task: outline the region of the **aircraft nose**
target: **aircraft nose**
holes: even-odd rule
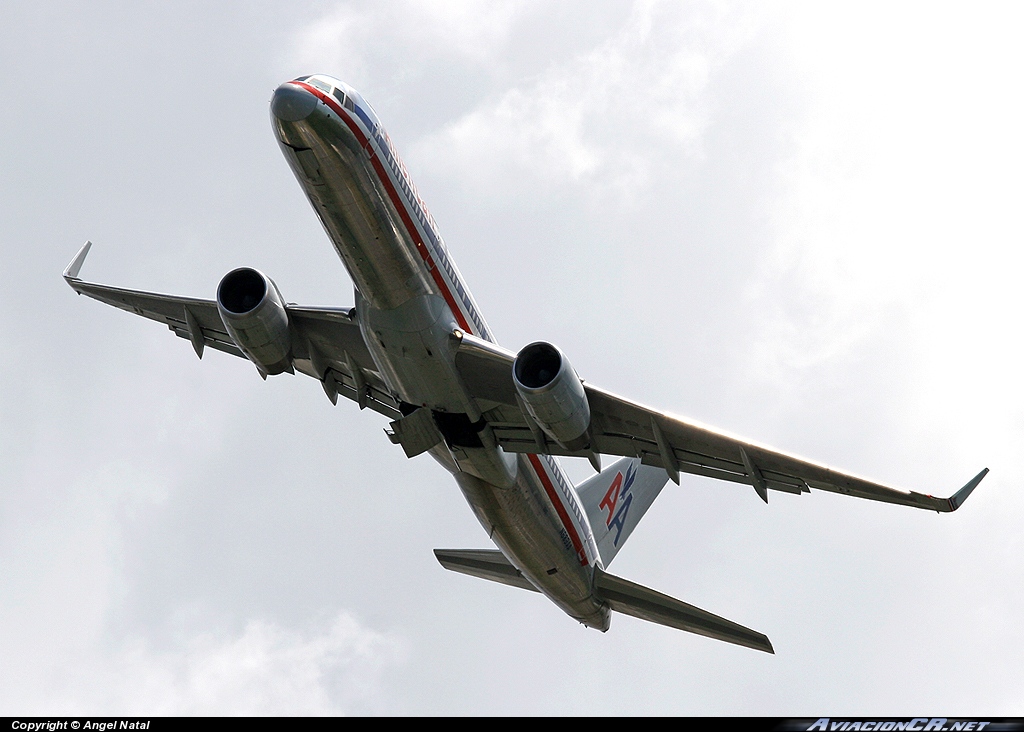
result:
[[[280,120],[290,122],[298,122],[308,117],[316,107],[318,101],[315,96],[302,88],[290,83],[285,83],[278,87],[273,96],[271,103],[272,113]]]

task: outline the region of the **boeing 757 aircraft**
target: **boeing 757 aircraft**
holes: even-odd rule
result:
[[[63,274],[74,291],[161,323],[191,343],[200,359],[208,347],[250,360],[262,377],[298,371],[318,380],[333,404],[341,395],[390,419],[387,435],[409,458],[428,452],[452,474],[496,549],[434,550],[438,561],[447,569],[541,593],[582,624],[606,632],[613,611],[773,654],[768,636],[609,573],[608,567],[669,479],[678,484],[683,472],[749,485],[766,504],[771,490],[800,495],[814,489],[942,512],[956,511],[987,473],[986,468],[948,499],[882,485],[641,405],[581,380],[560,348],[538,341],[515,353],[498,346],[376,113],[357,91],[337,79],[318,74],[283,83],[272,95],[272,125],[282,151],[355,285],[354,308],[305,307],[287,303],[275,283],[257,269],[239,268],[223,276],[213,300],[185,298],[99,285],[78,277],[92,243],[86,243]],[[560,467],[556,455],[589,458],[597,473],[575,487]],[[600,455],[618,456],[618,460],[602,470]]]

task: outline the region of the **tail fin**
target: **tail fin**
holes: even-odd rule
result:
[[[664,469],[641,464],[640,458],[624,458],[577,486],[577,491],[587,513],[604,566],[608,566],[668,481],[668,475]]]

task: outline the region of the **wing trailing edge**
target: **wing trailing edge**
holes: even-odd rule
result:
[[[983,471],[951,497],[938,497],[878,483],[699,423],[650,408],[587,383],[583,384],[592,416],[591,433],[592,442],[588,450],[571,450],[537,436],[517,401],[511,371],[517,354],[469,334],[460,334],[456,362],[473,396],[485,406],[485,415],[499,444],[506,452],[512,452],[589,457],[592,453],[637,458],[644,464],[662,468],[668,477],[678,483],[680,472],[752,486],[758,497],[767,503],[770,490],[798,495],[818,490],[883,502],[942,512],[956,511],[988,471]]]
[[[285,308],[289,322],[293,327],[291,369],[319,379],[332,403],[341,395],[392,419],[402,416],[396,399],[375,369],[375,364],[366,346],[352,308],[312,307],[287,304]],[[77,293],[165,325],[176,335],[189,341],[200,359],[208,347],[248,360],[226,328],[215,300],[186,297],[109,286],[80,279],[79,274],[93,244],[87,241],[63,272],[64,281]],[[267,375],[257,366],[260,375],[265,379]]]

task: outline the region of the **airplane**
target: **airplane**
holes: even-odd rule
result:
[[[434,550],[445,569],[540,593],[581,624],[607,632],[615,612],[769,653],[775,650],[764,634],[609,573],[607,569],[669,479],[679,485],[681,472],[749,485],[766,504],[771,490],[798,495],[818,490],[941,512],[956,511],[989,471],[987,467],[947,499],[886,486],[631,401],[582,380],[558,346],[538,340],[515,353],[497,344],[378,116],[359,92],[336,78],[317,73],[283,83],[272,93],[271,120],[280,148],[354,283],[354,307],[305,307],[286,302],[275,282],[261,272],[245,266],[225,274],[212,301],[105,286],[78,277],[92,243],[87,241],[65,270],[64,278],[76,292],[161,323],[191,343],[199,359],[207,347],[251,360],[261,377],[297,371],[317,379],[333,404],[341,395],[390,419],[387,437],[411,458],[427,452],[451,473],[496,549]],[[586,457],[596,473],[575,487],[557,461],[558,456]],[[602,454],[620,458],[602,469]]]

